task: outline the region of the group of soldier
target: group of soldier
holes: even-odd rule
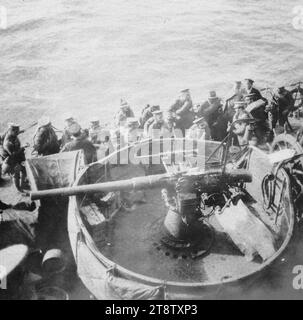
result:
[[[99,125],[99,120],[92,120],[90,129],[83,130],[76,120],[71,115],[65,118],[65,127],[63,131],[58,130],[53,126],[49,117],[42,117],[36,124],[36,130],[33,139],[32,155],[43,156],[64,152],[79,150],[84,150],[84,160],[87,165],[97,160],[97,153],[95,143],[99,142],[94,140],[95,138],[93,132]],[[24,166],[24,162],[26,158],[25,151],[29,144],[22,146],[19,137],[25,130],[20,130],[20,125],[13,123],[9,123],[6,132],[1,137],[0,153],[1,161],[1,173],[10,175],[18,191],[22,192],[26,186],[27,182],[26,171]],[[58,133],[61,132],[62,134],[61,138],[58,138]]]
[[[91,119],[89,129],[83,129],[72,115],[65,117],[65,127],[63,131],[57,130],[52,124],[48,117],[43,117],[38,121],[33,140],[33,153],[39,156],[43,156],[68,151],[83,150],[86,163],[88,164],[97,160],[97,149],[100,145],[116,140],[119,144],[123,138],[126,143],[133,143],[143,138],[168,137],[176,137],[185,136],[189,138],[220,141],[224,140],[228,133],[233,134],[235,138],[235,143],[241,146],[253,141],[261,143],[270,138],[277,121],[283,126],[288,120],[288,114],[294,109],[294,101],[292,93],[283,87],[279,88],[270,102],[254,87],[254,81],[248,78],[243,81],[236,81],[232,91],[224,101],[218,97],[215,91],[210,91],[209,96],[203,103],[193,104],[189,88],[182,91],[174,103],[167,110],[162,110],[159,105],[148,105],[144,107],[139,118],[136,118],[134,113],[130,106],[125,100],[121,100],[120,108],[115,117],[115,129],[111,131],[102,126],[97,118]],[[10,123],[7,130],[1,138],[0,156],[2,160],[2,173],[11,175],[18,190],[22,190],[26,180],[26,173],[23,163],[25,159],[25,149],[28,145],[22,147],[18,136],[23,132],[17,124]],[[58,132],[62,133],[61,138],[58,137]]]
[[[170,107],[165,110],[161,110],[160,106],[156,105],[152,106],[148,105],[143,109],[140,118],[135,118],[134,113],[131,108],[125,101],[121,101],[121,106],[116,119],[116,126],[121,129],[125,136],[131,137],[131,142],[142,137],[155,137],[155,133],[166,137],[175,136],[179,133],[190,138],[223,141],[229,132],[235,136],[234,142],[239,145],[244,145],[249,143],[249,141],[257,141],[259,144],[271,141],[277,121],[282,126],[289,125],[288,118],[289,113],[293,111],[295,102],[293,96],[293,92],[287,90],[283,87],[278,88],[274,93],[270,101],[262,96],[261,92],[254,87],[254,81],[251,79],[245,79],[242,81],[236,81],[232,91],[224,100],[218,97],[215,91],[210,91],[209,96],[204,102],[197,104],[193,104],[189,89],[182,90],[178,98]]]

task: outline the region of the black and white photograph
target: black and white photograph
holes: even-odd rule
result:
[[[198,302],[206,300],[303,300],[303,0],[5,0],[0,1],[0,300],[103,300],[100,315],[136,318],[148,316],[202,315]]]

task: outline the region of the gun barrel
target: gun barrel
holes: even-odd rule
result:
[[[131,179],[114,181],[70,187],[36,191],[30,193],[31,200],[36,200],[50,197],[67,196],[72,196],[80,194],[87,194],[99,192],[121,191],[150,189],[155,188],[165,187],[176,182],[179,177],[178,175],[172,175],[165,173],[166,174],[148,175],[150,176],[136,177]],[[220,170],[216,174],[220,181],[228,183],[251,182],[252,178],[251,174],[246,170],[241,170],[229,170],[223,174]],[[212,179],[207,178],[208,174],[207,172],[195,177],[199,182],[199,180],[204,184],[204,188],[207,190],[208,185],[212,184]]]
[[[92,184],[61,188],[45,190],[31,192],[30,196],[32,200],[36,200],[50,197],[65,196],[72,196],[80,194],[102,192],[119,191],[134,190],[138,190],[159,187],[166,186],[171,180],[171,176],[167,174],[160,174],[154,175],[140,177],[136,177],[131,179],[114,181],[110,181],[101,183]]]

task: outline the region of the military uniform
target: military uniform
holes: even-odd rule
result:
[[[166,137],[169,133],[170,130],[164,121],[163,122],[159,122],[153,121],[149,127],[148,132],[148,136],[155,139],[155,138]]]
[[[165,118],[165,125],[162,130],[163,130],[163,137],[166,138],[183,138],[183,136],[181,130],[176,128],[175,119],[172,115],[168,113]]]
[[[3,145],[1,149],[1,157],[3,161],[2,164],[2,172],[5,174],[9,174],[12,176],[14,184],[17,190],[21,192],[26,178],[26,172],[22,162],[25,161],[25,156],[24,149],[21,145],[20,141],[18,137],[19,130],[19,126],[11,124],[9,129],[4,138]]]
[[[38,129],[34,137],[34,150],[37,151],[38,155],[40,155],[44,156],[53,154],[58,153],[60,149],[60,145],[57,136],[48,119],[41,119],[38,123]]]
[[[246,87],[244,91],[244,95],[246,95],[246,96],[251,94],[253,96],[252,101],[253,99],[253,102],[258,100],[261,99],[267,103],[268,102],[267,99],[262,96],[259,90],[253,87],[253,85],[254,81],[250,79],[245,79],[245,80],[250,86],[250,88]]]
[[[246,102],[242,101],[235,101],[234,104],[234,108],[235,112],[233,117],[232,122],[234,122],[242,117],[246,115],[246,116],[250,116],[248,112],[245,109],[247,105]]]
[[[70,115],[68,116],[66,116],[65,121],[66,125],[63,131],[62,137],[61,140],[61,145],[62,147],[67,144],[67,143],[72,141],[72,136],[70,132],[69,131],[70,126],[74,125],[72,124],[77,124],[77,121]]]
[[[224,109],[224,113],[226,116],[229,122],[232,122],[233,117],[235,113],[234,110],[234,103],[243,99],[245,92],[244,88],[241,87],[241,81],[236,81],[235,84],[235,86],[232,91],[228,94],[227,93],[227,97],[225,100]]]
[[[70,127],[71,127],[76,124],[77,126],[78,124],[75,120],[74,122],[65,128],[64,127],[63,133],[61,139],[61,148],[62,148],[68,143],[72,141],[73,141],[72,135],[70,131]],[[88,138],[89,134],[88,130],[86,129],[82,130],[81,128],[81,137],[84,138]]]
[[[4,161],[6,160],[6,161],[9,165],[9,167],[7,173],[12,173],[14,168],[14,165],[23,162],[21,161],[25,161],[25,157],[24,150],[25,149],[21,148],[21,144],[19,138],[16,136],[11,135],[7,133],[4,139],[3,144],[3,148],[1,151],[1,156]]]
[[[223,108],[222,104],[220,100],[216,95],[216,91],[211,91],[208,100],[203,103],[200,107],[197,113],[198,117],[204,117],[210,129],[212,139],[216,141],[222,141],[225,137],[227,133],[227,118],[223,112]]]
[[[140,126],[143,130],[145,124],[149,119],[153,117],[153,112],[160,109],[160,106],[151,106],[153,107],[148,106],[143,110],[142,115],[140,121]]]
[[[81,133],[81,129],[79,125],[77,124],[72,125],[69,130],[73,136],[73,140],[65,145],[61,151],[62,152],[66,152],[79,150],[83,150],[84,154],[85,163],[88,164],[97,161],[97,154],[96,149],[92,143],[87,138],[82,136]]]
[[[121,105],[119,110],[115,118],[116,120],[116,124],[119,126],[123,126],[126,122],[127,118],[134,117],[134,113],[131,108],[126,101],[121,100]]]
[[[253,117],[257,122],[266,122],[267,118],[266,107],[266,103],[263,99],[260,99],[265,102],[259,105],[257,102],[257,108],[256,106],[252,108],[254,102],[259,101],[255,99],[255,95],[256,94],[252,93],[245,96],[245,100],[247,104],[246,110],[248,110]]]
[[[190,128],[194,120],[193,105],[192,101],[189,95],[189,89],[186,89],[181,91],[182,94],[186,94],[186,97],[183,99],[180,98],[176,100],[174,104],[169,107],[168,112],[169,112],[176,117],[176,127],[179,128],[185,132],[186,129]]]
[[[64,128],[61,140],[61,145],[62,147],[66,145],[68,143],[72,141],[72,137],[68,129],[68,127],[67,127],[65,128]]]
[[[251,94],[255,95],[253,97],[253,101],[258,101],[256,100],[263,99],[261,100],[265,99],[266,100],[261,94],[259,90],[253,87],[250,87],[252,88],[248,90],[247,88],[245,91],[245,95]]]
[[[266,112],[266,106],[267,100],[262,98],[264,102],[263,104],[255,108],[251,108],[252,104],[260,99],[256,100],[255,95],[256,94],[252,93],[245,96],[245,101],[247,101],[247,105],[246,109],[250,111],[251,116],[254,118],[255,122],[255,133],[259,142],[260,143],[269,141],[272,139],[273,135],[272,131],[269,126],[267,113]]]
[[[237,143],[240,147],[243,146],[247,145],[253,134],[254,128],[250,125],[255,122],[254,121],[254,120],[250,113],[244,110],[243,108],[246,104],[243,102],[236,102],[235,104],[235,108],[241,110],[234,115],[234,121],[232,133],[234,134],[237,139]]]
[[[134,117],[131,117],[127,118],[127,127],[122,129],[121,132],[125,143],[131,144],[136,142],[141,139],[142,135],[142,129],[139,129],[139,121]]]
[[[288,120],[288,116],[290,112],[294,109],[294,104],[295,102],[292,96],[292,93],[284,88],[285,87],[280,87],[282,88],[279,88],[277,93],[274,95],[274,99],[278,107],[277,113],[278,117],[279,123],[282,127]]]
[[[202,139],[205,140],[210,140],[211,138],[210,128],[204,118],[199,118],[194,121],[194,123],[188,131],[187,134],[187,138],[198,140]]]
[[[169,135],[170,130],[168,126],[163,118],[163,111],[161,110],[156,110],[154,111],[153,112],[153,117],[149,119],[148,120],[145,125],[144,130],[145,136],[153,138],[158,138],[163,137]],[[161,117],[157,119],[157,115]]]
[[[96,149],[92,143],[86,138],[80,137],[76,138],[74,138],[71,142],[67,143],[62,150],[62,152],[66,152],[78,150],[83,150],[84,154],[85,162],[87,164],[97,161],[97,156]]]
[[[91,122],[91,124],[88,130],[88,136],[90,141],[94,144],[101,144],[101,132],[102,128],[101,127],[98,119],[92,119]]]
[[[101,130],[101,126],[97,126],[95,127],[90,127],[88,131],[89,135],[89,140],[94,144],[100,144],[101,142],[100,138],[100,134],[102,129]]]

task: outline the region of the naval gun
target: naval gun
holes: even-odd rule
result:
[[[158,174],[144,176],[123,180],[110,181],[99,183],[47,190],[33,191],[30,195],[32,200],[35,200],[52,197],[62,197],[73,196],[81,194],[91,194],[94,196],[101,193],[120,192],[123,199],[128,192],[141,192],[148,189],[161,189],[162,199],[167,209],[167,212],[161,228],[161,242],[167,247],[173,248],[173,250],[185,250],[194,258],[206,254],[211,246],[213,241],[213,234],[211,228],[204,222],[203,211],[201,209],[207,201],[211,201],[214,206],[226,191],[233,187],[237,187],[244,183],[252,182],[252,174],[246,169],[216,168],[205,171],[198,167],[193,167],[178,172]],[[221,195],[212,199],[208,196],[211,194]]]
[[[193,193],[197,192],[201,193],[213,190],[217,191],[227,185],[236,185],[242,183],[252,182],[252,175],[248,170],[242,169],[231,169],[225,168],[225,171],[221,168],[208,171],[207,172],[199,171],[199,168],[193,168],[173,174],[165,173],[132,178],[127,180],[109,181],[100,183],[53,189],[34,191],[30,193],[31,200],[36,200],[45,198],[63,196],[61,197],[73,196],[81,194],[88,194],[104,192],[139,190],[155,188],[164,188],[169,186],[173,186],[182,179],[183,192]]]

